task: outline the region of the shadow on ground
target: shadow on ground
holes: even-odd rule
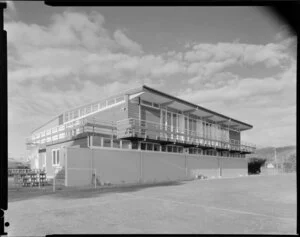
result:
[[[112,193],[135,192],[143,189],[162,186],[172,186],[181,185],[185,183],[185,181],[167,181],[169,182],[152,183],[119,185],[103,186],[95,188],[90,186],[86,187],[63,187],[59,188],[53,193],[53,186],[46,186],[39,189],[38,187],[24,187],[17,189],[12,189],[8,191],[8,201],[11,202],[26,200],[32,199],[43,196],[51,196],[57,198],[78,199],[85,198],[89,198],[106,195],[107,194]]]

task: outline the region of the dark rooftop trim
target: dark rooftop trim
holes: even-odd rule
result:
[[[222,117],[229,120],[229,119],[234,122],[239,123],[241,124],[249,127],[249,129],[254,127],[252,125],[239,121],[224,115],[218,113],[205,108],[195,104],[189,102],[184,100],[170,95],[152,88],[149,87],[145,85],[143,85],[143,87],[144,89],[149,91],[160,95],[166,97],[170,98],[171,100],[175,100],[187,105],[204,111],[212,114],[215,115]]]

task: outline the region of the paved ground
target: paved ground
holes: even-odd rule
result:
[[[54,194],[45,193],[26,196],[24,192],[19,192],[20,198],[15,198],[18,192],[10,193],[9,209],[5,220],[10,222],[10,226],[6,229],[8,236],[33,236],[51,234],[69,234],[124,233],[184,233],[217,234],[296,234],[296,174],[288,175],[242,177],[233,179],[199,180],[186,182],[179,184],[143,188],[139,187],[135,188],[118,189],[107,191],[94,190],[90,191],[60,191]]]

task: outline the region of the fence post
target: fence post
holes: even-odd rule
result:
[[[55,170],[54,170],[53,183],[53,192],[55,192]]]

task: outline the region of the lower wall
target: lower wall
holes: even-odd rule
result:
[[[197,175],[201,174],[210,177],[216,177],[221,174],[224,177],[231,177],[243,175],[247,175],[247,160],[240,158],[225,158],[209,156],[200,156],[185,154],[128,150],[103,148],[102,149],[74,148],[70,147],[66,149],[66,186],[76,186],[93,184],[93,175],[95,172],[98,181],[102,183],[106,182],[114,184],[145,182],[157,182],[173,180],[181,180],[187,178],[193,178]]]

